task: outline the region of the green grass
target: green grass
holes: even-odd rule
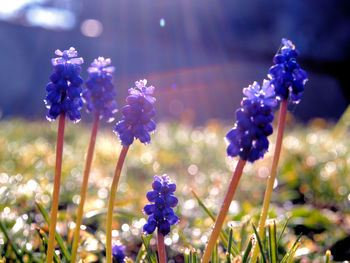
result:
[[[184,124],[160,123],[150,145],[145,146],[137,142],[130,147],[118,189],[115,222],[117,236],[127,247],[127,255],[135,260],[142,242],[141,235],[143,220],[142,208],[147,202],[145,195],[151,187],[152,179],[155,174],[168,174],[178,185],[176,194],[179,198],[179,204],[175,211],[181,219],[181,223],[172,229],[167,254],[173,258],[183,254],[184,248],[192,247],[203,250],[213,222],[191,192],[191,188],[197,193],[204,206],[216,216],[236,161],[226,157],[224,137],[229,128],[213,120],[204,127],[192,127]],[[270,217],[276,218],[278,229],[282,229],[286,219],[291,216],[277,253],[278,261],[286,248],[291,248],[298,235],[294,230],[303,228],[305,235],[299,248],[308,248],[307,258],[321,258],[327,249],[338,240],[346,236],[347,223],[350,216],[349,206],[350,194],[350,141],[345,129],[335,133],[332,126],[322,121],[315,121],[306,126],[301,126],[291,122],[287,127],[277,178],[278,184],[273,195]],[[0,218],[11,239],[22,253],[34,254],[38,259],[42,242],[36,230],[47,231],[47,226],[34,202],[39,202],[49,212],[55,160],[56,123],[34,122],[12,120],[0,122]],[[99,131],[89,185],[87,202],[82,243],[86,251],[82,253],[88,263],[102,257],[108,191],[120,149],[118,139],[111,131],[113,127],[105,127]],[[85,156],[89,142],[90,128],[88,124],[67,124],[65,139],[58,229],[65,243],[69,244],[73,233],[69,227],[75,219]],[[247,164],[227,220],[232,226],[232,241],[242,251],[249,243],[253,229],[249,226],[242,232],[240,226],[251,218],[256,223],[264,192],[267,172],[271,159],[271,151],[254,165]],[[0,256],[15,258],[5,236],[0,233]],[[226,262],[227,256],[219,251],[218,259]],[[148,243],[151,248],[154,244],[152,238]],[[229,232],[225,233],[227,244]],[[195,252],[191,257],[198,257]],[[272,136],[271,143],[276,139]]]

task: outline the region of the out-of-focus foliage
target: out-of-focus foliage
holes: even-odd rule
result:
[[[191,246],[203,249],[213,222],[199,205],[191,192],[192,187],[207,207],[216,214],[219,208],[237,160],[226,158],[224,136],[230,128],[213,120],[208,122],[204,127],[193,127],[183,124],[160,123],[150,145],[136,143],[130,147],[118,189],[115,221],[113,235],[116,240],[121,240],[127,247],[126,256],[135,258],[141,243],[140,235],[146,218],[141,212],[146,202],[146,186],[151,184],[154,175],[166,173],[176,181],[179,204],[175,211],[181,221],[165,240],[169,256],[179,262],[183,261],[183,248]],[[337,241],[345,238],[350,229],[350,176],[350,142],[346,133],[336,137],[331,126],[321,120],[315,120],[307,126],[300,126],[290,121],[287,126],[270,216],[277,219],[277,224],[283,224],[288,216],[292,216],[285,233],[288,249],[300,233],[304,234],[301,245],[296,252],[297,257],[316,258],[316,254],[321,255]],[[12,120],[0,122],[0,220],[6,227],[12,239],[19,247],[39,254],[42,244],[36,230],[47,231],[47,225],[34,204],[39,201],[49,212],[55,161],[56,124]],[[86,216],[83,221],[82,239],[85,252],[81,253],[87,262],[95,262],[104,249],[105,232],[105,217],[109,187],[121,146],[111,127],[101,129],[98,134],[94,159],[89,184],[87,201],[85,206]],[[84,160],[90,136],[90,126],[82,124],[73,126],[67,122],[64,146],[62,183],[60,198],[58,230],[65,240],[71,242],[84,165]],[[235,198],[230,208],[228,222],[234,229],[233,235],[243,249],[249,237],[241,242],[242,232],[247,231],[251,234],[253,229],[240,227],[251,215],[254,222],[259,214],[275,140],[272,135],[270,148],[264,159],[252,164],[247,164]],[[8,246],[6,238],[0,233],[0,253]],[[153,237],[149,242],[152,247],[155,243]]]

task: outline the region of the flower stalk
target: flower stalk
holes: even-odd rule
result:
[[[265,223],[267,218],[269,207],[270,202],[274,184],[276,176],[276,173],[280,156],[282,145],[283,137],[285,126],[287,110],[287,99],[283,99],[280,105],[280,110],[278,126],[277,136],[275,148],[272,165],[271,167],[264,198],[263,205],[258,225],[258,234],[262,240],[265,229]],[[258,254],[259,248],[255,245],[251,262],[256,262]]]
[[[158,256],[158,262],[161,263],[166,263],[166,256],[164,240],[164,235],[158,230],[157,234],[157,238]]]
[[[111,187],[109,199],[108,204],[107,218],[106,233],[106,255],[107,263],[112,263],[112,225],[114,210],[115,198],[120,176],[125,159],[127,153],[129,148],[129,146],[123,146],[121,151],[115,171]]]
[[[97,134],[99,123],[99,118],[100,114],[97,110],[94,117],[91,135],[90,142],[87,155],[85,167],[83,179],[81,190],[80,198],[80,202],[78,207],[78,211],[75,229],[73,241],[72,246],[72,253],[71,262],[74,263],[76,262],[77,252],[79,242],[80,232],[80,227],[82,223],[82,220],[87,189],[88,184],[88,180],[91,168],[94,152],[95,145]]]
[[[230,183],[230,184],[220,211],[218,215],[212,232],[206,248],[203,255],[201,262],[204,263],[208,263],[210,259],[217,241],[219,235],[221,230],[226,216],[233,198],[243,171],[246,161],[240,158],[238,162]]]
[[[65,113],[61,113],[59,117],[58,130],[56,148],[56,164],[55,169],[54,186],[52,198],[52,204],[51,213],[50,217],[51,221],[49,228],[49,236],[46,263],[51,263],[53,259],[54,250],[55,242],[55,238],[57,218],[59,199],[59,194],[61,178],[62,163],[63,151],[64,133],[65,127]]]

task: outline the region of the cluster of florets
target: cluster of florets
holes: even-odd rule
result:
[[[68,50],[61,51],[56,49],[55,54],[61,57],[53,58],[51,61],[54,68],[52,75],[50,77],[51,82],[46,86],[46,90],[48,93],[46,96],[45,103],[48,110],[46,116],[49,121],[53,121],[62,113],[66,113],[71,120],[75,122],[79,121],[81,118],[81,114],[79,110],[83,107],[83,102],[81,98],[83,81],[80,76],[81,68],[79,65],[83,63],[83,58],[76,58],[78,54],[76,50],[72,47]]]
[[[267,137],[272,134],[273,130],[271,123],[275,117],[272,113],[272,107],[276,106],[277,102],[274,96],[274,89],[268,80],[264,80],[262,87],[256,82],[242,90],[245,96],[241,103],[241,107],[236,112],[236,122],[234,127],[227,133],[226,138],[228,140],[229,144],[227,148],[227,154],[232,157],[238,156],[242,159],[251,162],[263,157],[268,148],[269,144]]]
[[[124,245],[120,244],[117,244],[113,246],[112,249],[113,263],[124,263],[125,261],[125,249],[126,249]]]
[[[143,230],[146,234],[151,234],[155,231],[156,227],[161,234],[166,235],[170,232],[170,226],[175,224],[179,222],[179,218],[175,214],[172,208],[176,206],[179,200],[173,195],[176,189],[176,184],[170,182],[170,180],[168,176],[163,175],[162,177],[155,176],[152,185],[153,191],[149,191],[147,194],[147,199],[152,203],[146,205],[143,210],[145,214],[149,215],[148,222],[144,225]]]
[[[281,99],[285,99],[290,98],[293,103],[297,103],[299,102],[304,91],[304,86],[306,82],[308,77],[306,72],[302,69],[296,61],[296,59],[299,54],[295,47],[291,41],[286,39],[282,39],[282,47],[279,53],[274,56],[273,61],[276,64],[270,68],[268,76],[271,80],[271,83],[274,87],[277,98]]]
[[[83,97],[86,102],[87,112],[98,112],[100,116],[104,118],[108,123],[114,120],[114,115],[117,111],[117,105],[115,101],[116,93],[114,86],[112,82],[113,78],[112,74],[115,68],[113,66],[109,66],[111,62],[111,59],[102,57],[99,57],[93,61],[91,65],[88,69],[89,77],[85,84],[86,88],[83,93]]]
[[[134,139],[138,139],[145,144],[150,143],[151,138],[149,133],[154,131],[156,128],[156,124],[151,118],[155,116],[155,111],[153,105],[156,99],[150,95],[152,95],[155,87],[151,86],[147,87],[147,80],[141,80],[136,82],[135,81],[136,88],[129,89],[129,95],[126,99],[127,105],[122,108],[123,117],[121,121],[117,123],[115,127],[114,132],[118,133],[123,146],[127,146],[131,145]]]

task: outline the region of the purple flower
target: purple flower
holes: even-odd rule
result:
[[[269,143],[267,137],[272,134],[273,130],[271,124],[274,118],[272,111],[272,107],[276,106],[277,102],[274,96],[274,90],[270,83],[270,81],[264,80],[262,87],[256,82],[243,89],[244,97],[241,103],[241,107],[236,112],[236,122],[233,128],[227,133],[226,138],[229,144],[227,148],[227,154],[232,157],[239,156],[244,160],[248,160],[249,162],[253,162],[260,158],[262,158],[268,149]]]
[[[122,112],[123,116],[122,120],[116,124],[114,131],[116,133],[118,133],[123,146],[128,146],[132,144],[135,139],[139,139],[142,143],[146,144],[150,143],[151,139],[149,133],[154,131],[156,128],[156,124],[152,119],[155,115],[155,111],[153,105],[156,100],[152,95],[155,87],[151,86],[147,87],[147,80],[141,80],[136,82],[136,88],[129,89],[129,95],[125,101],[129,104],[122,108]]]
[[[124,246],[121,244],[117,244],[112,247],[113,262],[116,263],[121,263],[125,262],[125,246]]]
[[[268,76],[271,80],[271,84],[274,86],[277,98],[280,99],[285,99],[290,98],[293,103],[299,103],[302,95],[304,91],[304,86],[308,79],[307,73],[302,69],[296,61],[296,59],[299,54],[295,47],[291,41],[286,39],[282,39],[282,47],[279,53],[275,55],[273,61],[276,64],[270,68]]]
[[[153,190],[147,193],[147,199],[152,203],[145,205],[143,212],[147,215],[149,215],[148,222],[143,226],[143,231],[148,234],[152,234],[157,227],[161,234],[166,235],[170,232],[170,226],[175,224],[179,222],[179,218],[175,214],[172,208],[176,206],[179,200],[173,195],[176,189],[176,184],[172,183],[171,182],[168,176],[164,175],[161,177],[155,176],[152,185]]]
[[[114,115],[117,111],[117,105],[115,101],[116,93],[114,86],[112,82],[113,79],[112,74],[115,68],[111,66],[109,66],[111,62],[110,58],[105,59],[104,57],[99,57],[93,61],[88,69],[89,77],[85,84],[86,88],[83,92],[83,97],[86,103],[88,113],[89,112],[98,112],[101,118],[103,117],[107,122],[111,122],[115,119]]]
[[[59,50],[54,51],[56,55],[60,56],[51,60],[51,62],[54,67],[53,73],[50,77],[51,82],[47,84],[46,91],[48,92],[44,101],[48,109],[46,117],[49,121],[53,121],[62,113],[66,113],[67,115],[72,121],[77,122],[81,119],[80,109],[82,108],[83,104],[81,97],[83,81],[80,76],[81,68],[79,65],[83,63],[83,58],[76,58],[78,54],[76,50],[72,47],[68,50],[61,51]]]

